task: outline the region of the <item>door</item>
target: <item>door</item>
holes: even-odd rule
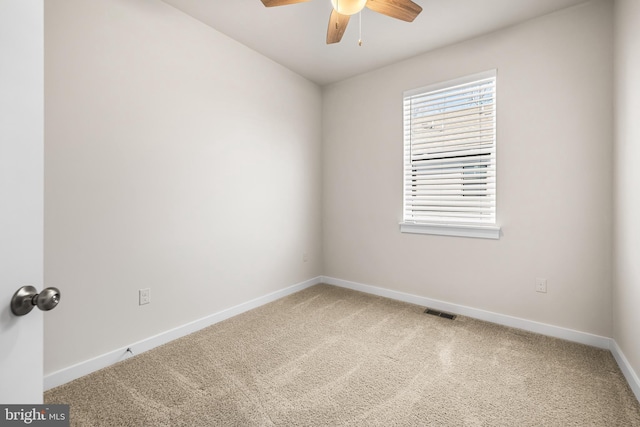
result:
[[[44,90],[44,23],[43,0],[0,0],[0,404],[42,404],[43,382],[43,314],[38,308],[21,317],[13,315],[10,308],[10,301],[15,291],[23,285],[34,285],[39,292],[43,287],[43,192]]]

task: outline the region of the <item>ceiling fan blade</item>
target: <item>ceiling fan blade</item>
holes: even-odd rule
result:
[[[280,6],[306,2],[311,0],[261,0],[263,4],[267,7]]]
[[[368,0],[365,6],[376,12],[398,19],[408,22],[412,22],[418,15],[422,11],[422,7],[410,0]]]
[[[339,43],[345,31],[350,18],[350,15],[343,15],[339,13],[334,9],[331,14],[328,27],[327,34],[326,44]]]

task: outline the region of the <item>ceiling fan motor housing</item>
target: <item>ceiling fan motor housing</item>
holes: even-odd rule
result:
[[[352,15],[361,11],[365,6],[368,0],[331,0],[333,8],[339,13],[343,15]]]

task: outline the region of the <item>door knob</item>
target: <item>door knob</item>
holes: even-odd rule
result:
[[[22,287],[16,291],[11,300],[11,311],[17,316],[27,315],[36,305],[40,310],[47,311],[56,307],[60,300],[60,291],[54,287],[45,288],[42,292],[38,293],[35,287],[28,285]]]

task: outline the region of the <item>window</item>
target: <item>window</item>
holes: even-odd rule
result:
[[[500,229],[496,225],[496,72],[494,70],[404,93],[404,207],[401,231],[419,233],[491,238],[499,238]]]

